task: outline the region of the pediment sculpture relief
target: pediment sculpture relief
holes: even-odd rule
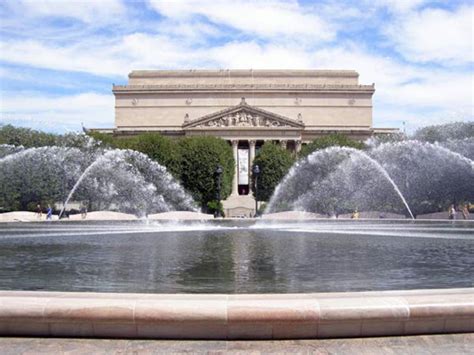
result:
[[[197,128],[212,127],[291,127],[290,125],[272,118],[265,117],[257,114],[252,114],[242,111],[227,115],[208,121],[196,126]]]

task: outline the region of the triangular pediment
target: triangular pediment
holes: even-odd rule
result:
[[[227,128],[225,129],[242,128],[304,128],[304,124],[300,121],[294,120],[259,108],[248,105],[243,99],[239,105],[222,110],[199,118],[191,121],[184,122],[183,129],[200,129]]]

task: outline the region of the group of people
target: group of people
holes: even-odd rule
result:
[[[42,220],[43,210],[42,205],[38,203],[36,207],[36,215],[38,220]],[[84,220],[87,216],[87,206],[84,202],[84,204],[82,204],[80,209],[81,217]],[[49,203],[46,212],[46,220],[52,220],[53,209],[52,208],[50,204]],[[62,218],[66,217],[69,218],[69,212],[64,210],[63,214],[58,218]]]
[[[52,207],[48,204],[48,206],[46,212],[46,218],[47,220],[51,220],[52,219],[52,215],[53,211]],[[42,217],[43,212],[42,208],[40,204],[37,204],[37,210],[36,214],[38,219],[41,219]]]
[[[463,219],[465,220],[469,220],[470,213],[469,210],[469,205],[470,204],[466,203],[464,205],[460,205],[458,209],[462,214]],[[451,204],[448,211],[448,218],[452,220],[456,219],[457,211],[454,204]],[[360,215],[359,211],[356,208],[355,210],[351,215],[351,219],[359,219]]]
[[[469,204],[465,203],[467,204],[461,205],[460,205],[458,209],[462,212],[462,215],[464,220],[468,220],[470,212],[469,211]],[[448,218],[452,220],[456,219],[457,211],[454,204],[451,204],[448,211]]]

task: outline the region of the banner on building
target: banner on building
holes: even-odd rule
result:
[[[248,149],[238,149],[238,174],[239,172],[238,180],[238,184],[241,185],[248,185],[249,183],[249,153]]]

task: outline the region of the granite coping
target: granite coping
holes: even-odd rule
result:
[[[459,289],[443,289],[400,291],[292,294],[138,294],[16,291],[0,291],[0,335],[91,337],[149,338],[164,339],[285,339],[318,338],[448,333],[474,331],[474,288]]]

